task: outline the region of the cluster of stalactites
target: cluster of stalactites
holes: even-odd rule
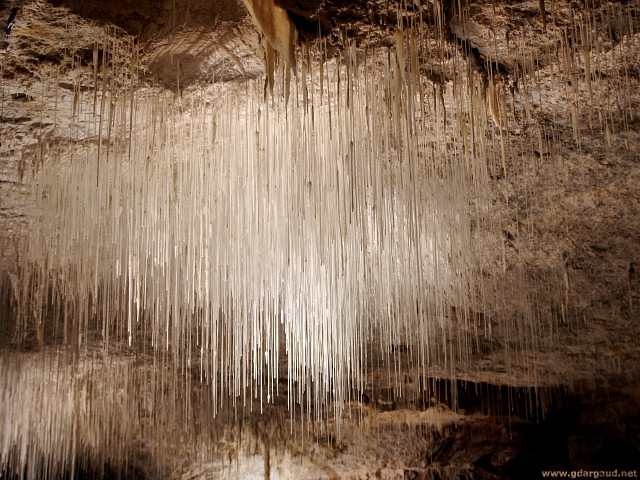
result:
[[[418,378],[453,375],[472,364],[480,344],[493,344],[496,337],[522,356],[508,359],[513,366],[557,330],[557,323],[527,297],[526,280],[508,275],[500,226],[492,224],[490,176],[507,178],[518,152],[541,150],[542,130],[510,135],[515,122],[531,125],[534,101],[544,111],[543,82],[538,81],[535,60],[523,58],[517,73],[520,91],[460,66],[469,60],[459,48],[443,42],[439,31],[417,22],[396,32],[392,48],[372,49],[360,57],[353,46],[329,62],[320,44],[303,54],[291,94],[265,97],[257,81],[219,89],[185,91],[180,98],[164,91],[114,96],[111,83],[98,84],[98,71],[109,71],[108,55],[100,68],[94,52],[95,93],[85,96],[79,85],[70,114],[91,131],[97,142],[88,141],[45,159],[33,182],[32,228],[23,250],[15,293],[19,314],[16,338],[35,328],[39,342],[56,341],[85,348],[90,341],[102,345],[106,353],[114,343],[171,358],[186,376],[195,370],[210,389],[216,406],[226,397],[246,407],[254,397],[269,403],[284,395],[292,412],[297,405],[319,417],[328,410],[339,416],[347,401],[372,388],[371,368],[385,367],[396,396],[404,392],[403,373],[412,368]],[[293,65],[295,30],[284,10],[253,1],[249,6],[267,41]],[[608,103],[597,104],[605,119],[626,106],[624,92],[604,90]],[[564,56],[562,74],[576,78],[576,44],[563,41],[557,54]],[[596,96],[598,76],[586,69],[585,91]],[[491,317],[491,309],[513,307],[502,323]],[[591,62],[602,72],[609,68],[606,53]],[[273,89],[289,90],[288,83],[272,77]],[[574,86],[573,106],[585,92]],[[558,288],[559,303],[569,296],[565,288]]]
[[[467,357],[472,330],[468,313],[482,295],[475,264],[471,217],[488,205],[487,157],[493,154],[484,146],[450,149],[453,112],[447,113],[441,93],[431,96],[431,83],[419,77],[416,67],[418,48],[405,36],[397,41],[407,43],[407,57],[372,56],[368,64],[358,62],[353,51],[349,62],[304,63],[302,81],[293,84],[291,102],[276,94],[265,103],[258,81],[226,90],[223,96],[196,90],[177,103],[171,93],[138,94],[132,109],[129,96],[113,102],[113,125],[96,124],[106,142],[88,143],[44,164],[33,185],[35,221],[22,268],[21,305],[24,332],[35,317],[43,336],[47,320],[54,317],[57,327],[49,331],[63,341],[83,345],[96,340],[107,350],[115,343],[171,354],[187,370],[198,368],[217,402],[228,395],[246,405],[252,396],[268,402],[284,394],[290,407],[304,403],[305,411],[319,415],[331,408],[338,417],[347,401],[367,389],[367,354],[371,349],[382,352],[381,362],[392,370],[394,356],[410,354],[412,365],[424,372],[434,363],[450,370]],[[487,120],[478,118],[473,127],[465,127],[463,145],[480,136]],[[472,105],[482,103],[469,97],[460,104],[470,119]],[[110,134],[131,135],[126,146],[111,139]]]

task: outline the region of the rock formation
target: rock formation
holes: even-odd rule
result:
[[[638,1],[396,2],[165,0],[158,2],[27,0],[2,3],[0,17],[8,20],[1,48],[0,165],[0,424],[0,478],[106,477],[165,478],[541,478],[545,472],[632,472],[640,466],[639,351],[640,145],[640,33]]]

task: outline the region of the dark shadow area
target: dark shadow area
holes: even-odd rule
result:
[[[640,412],[638,399],[632,394],[621,393],[599,400],[575,397],[567,399],[572,405],[564,409],[557,408],[539,422],[525,421],[519,418],[501,419],[492,416],[478,417],[456,426],[449,431],[435,436],[430,464],[446,467],[464,464],[469,464],[468,478],[481,479],[545,479],[545,472],[566,472],[567,478],[595,477],[590,472],[598,472],[598,478],[616,478],[621,478],[622,472],[626,472],[628,479],[640,473]],[[561,478],[551,475],[547,473],[547,478]]]
[[[38,469],[35,472],[29,471],[29,465],[25,470],[13,469],[11,465],[2,465],[2,470],[0,470],[0,479],[5,480],[19,480],[27,478],[40,478],[50,480],[64,480],[68,479],[85,480],[103,479],[108,480],[142,480],[160,478],[153,472],[139,465],[125,465],[110,463],[112,462],[99,463],[83,458],[77,458],[73,468],[67,466],[63,469],[54,473]]]

